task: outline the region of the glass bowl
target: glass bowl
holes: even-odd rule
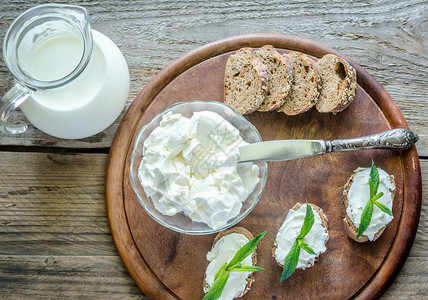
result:
[[[219,102],[194,101],[190,102],[181,102],[170,106],[164,111],[156,116],[147,124],[141,129],[136,138],[131,158],[130,173],[130,177],[131,183],[140,203],[149,215],[151,217],[160,224],[172,230],[182,233],[196,235],[212,234],[226,229],[232,227],[248,215],[255,206],[260,198],[264,189],[267,177],[267,162],[254,162],[259,168],[259,181],[254,190],[250,195],[243,203],[241,210],[237,216],[231,219],[223,226],[213,229],[204,223],[192,221],[189,217],[182,213],[171,216],[164,215],[155,208],[150,198],[146,196],[144,189],[139,179],[138,174],[139,167],[143,156],[143,144],[146,139],[156,127],[158,127],[163,115],[169,112],[174,114],[179,113],[188,118],[192,116],[194,112],[205,111],[209,111],[217,113],[239,130],[241,136],[245,142],[250,143],[262,142],[260,135],[256,128],[244,117],[236,112],[228,106]]]

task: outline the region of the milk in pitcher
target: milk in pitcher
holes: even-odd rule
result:
[[[108,127],[119,115],[127,101],[129,89],[129,73],[126,62],[117,46],[107,37],[92,29],[93,41],[93,49],[91,58],[88,64],[81,74],[71,82],[61,87],[47,90],[39,90],[32,94],[31,98],[22,104],[21,109],[30,121],[41,130],[54,136],[73,139],[87,137],[97,133]],[[60,35],[44,41],[36,47],[22,64],[24,71],[34,78],[45,81],[53,81],[64,77],[71,73],[79,63],[83,52],[83,42],[75,37],[66,35]],[[49,116],[47,121],[42,115]]]

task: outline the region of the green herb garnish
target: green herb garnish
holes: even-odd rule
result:
[[[297,266],[301,248],[307,252],[314,255],[316,254],[313,249],[308,246],[302,239],[308,234],[312,227],[314,223],[314,215],[311,207],[307,201],[306,206],[306,212],[303,224],[300,233],[296,239],[290,251],[287,255],[284,261],[284,266],[280,282],[284,281],[291,276],[294,272]]]
[[[369,181],[370,191],[370,197],[362,213],[357,235],[357,239],[365,232],[369,225],[371,221],[373,210],[373,205],[375,205],[383,212],[393,217],[391,210],[387,207],[381,203],[376,201],[383,196],[383,192],[377,193],[378,188],[379,184],[379,173],[372,159],[372,164],[371,168]]]
[[[208,293],[204,296],[203,300],[213,300],[218,299],[221,295],[226,284],[230,272],[254,272],[259,271],[264,269],[256,266],[243,266],[241,263],[244,259],[253,253],[257,246],[259,240],[265,236],[266,232],[263,232],[250,241],[240,248],[228,264],[226,263],[219,269],[215,276],[214,283],[211,287]]]

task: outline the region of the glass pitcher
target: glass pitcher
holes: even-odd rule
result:
[[[62,138],[81,138],[93,135],[107,128],[119,115],[127,101],[129,89],[129,71],[122,53],[112,41],[97,31],[91,30],[89,14],[83,7],[58,4],[47,4],[34,7],[20,15],[11,25],[4,39],[3,54],[5,63],[15,79],[15,86],[4,95],[0,102],[0,130],[6,134],[24,133],[28,127],[24,122],[10,124],[7,120],[11,113],[19,106],[29,121],[39,129],[51,135]]]

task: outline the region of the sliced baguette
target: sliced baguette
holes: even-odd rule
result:
[[[342,111],[347,107],[348,107],[355,97],[357,83],[356,70],[345,60],[337,56],[331,54],[327,54],[321,58],[318,62],[322,77],[322,87],[318,103],[316,105],[317,110],[322,113],[336,113]]]
[[[369,237],[363,234],[357,240],[358,229],[346,213],[345,219],[344,217],[343,222],[346,231],[349,237],[357,242],[361,242],[361,243],[369,241]],[[343,196],[343,200],[345,208],[345,213],[348,206],[348,194],[354,179],[355,174],[360,171],[365,169],[356,169],[348,180],[344,187]],[[383,226],[385,227],[380,228],[378,232],[374,236],[373,241],[375,241],[381,236],[385,229],[387,225]],[[394,176],[390,175],[389,177],[394,185],[395,186]],[[396,189],[392,192],[392,196],[394,199]]]
[[[291,85],[293,77],[292,66],[287,56],[282,56],[270,45],[266,45],[255,52],[258,59],[268,67],[268,79],[267,90],[265,98],[261,105],[257,110],[260,111],[271,111],[276,109],[283,105],[291,89]]]
[[[267,81],[268,75],[267,70],[267,66],[260,62],[257,58],[253,50],[249,48],[240,48],[235,54],[230,56],[227,62],[225,73],[224,90],[225,104],[230,106],[239,113],[244,114],[248,114],[259,108],[265,98],[267,87]]]
[[[228,230],[222,231],[217,234],[212,244],[212,249],[214,246],[221,238],[233,233],[236,233],[241,234],[248,238],[248,240],[252,240],[254,238],[251,232],[246,229],[242,227],[235,227]],[[241,297],[247,293],[251,288],[251,286],[254,281],[254,272],[249,275],[247,279],[247,283],[243,292],[240,296],[236,297],[238,298]],[[253,265],[254,267],[257,263],[257,258],[256,249],[253,253],[252,260]],[[204,289],[210,288],[206,282],[206,277],[204,277],[203,286]]]
[[[307,111],[317,103],[320,94],[321,84],[321,76],[319,68],[317,64],[305,54],[298,52],[291,52],[286,55],[292,63],[294,77],[290,93],[285,102],[277,111],[281,111],[288,115],[296,115]]]
[[[325,214],[321,208],[314,204],[309,203],[309,204],[312,208],[319,215],[321,219],[321,222],[322,228],[323,226],[328,233],[328,220]],[[278,245],[276,240],[275,239],[272,249],[272,254],[276,261],[276,255],[275,253]],[[303,204],[297,202],[291,209],[295,211],[299,209]],[[283,264],[277,261],[278,265],[282,266],[283,268]],[[309,266],[305,266],[300,269],[303,269]]]

